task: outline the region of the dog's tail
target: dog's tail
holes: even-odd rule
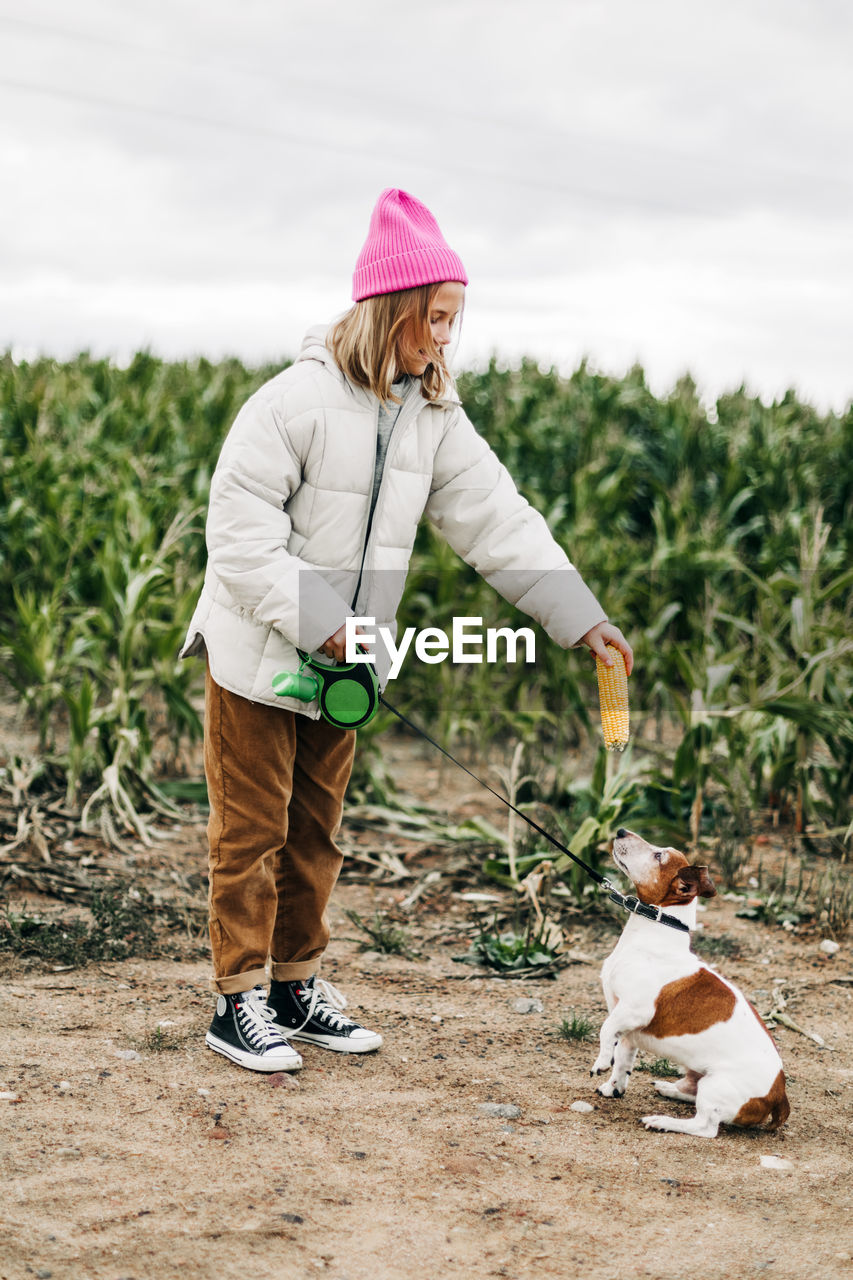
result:
[[[781,1071],[768,1098],[772,1105],[767,1126],[770,1131],[778,1129],[787,1121],[790,1113],[790,1106],[785,1089],[785,1082],[784,1075]]]

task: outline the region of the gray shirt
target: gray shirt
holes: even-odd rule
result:
[[[373,487],[370,509],[369,522],[371,522],[382,478],[390,438],[402,406],[389,400],[380,404],[379,411]],[[404,400],[409,387],[410,379],[407,375],[392,384],[392,391],[399,401]]]

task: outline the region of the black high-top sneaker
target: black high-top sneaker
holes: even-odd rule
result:
[[[346,1017],[339,1011],[346,1006],[346,998],[328,982],[313,976],[305,980],[289,982],[272,981],[268,1001],[276,1022],[288,1039],[315,1044],[334,1051],[348,1053],[362,1053],[378,1049],[382,1043],[382,1035],[368,1030]]]
[[[206,1035],[206,1045],[246,1069],[265,1072],[294,1071],[302,1066],[302,1057],[287,1041],[273,1019],[273,1013],[266,1001],[266,993],[263,987],[257,986],[246,992],[218,996],[215,1016]]]

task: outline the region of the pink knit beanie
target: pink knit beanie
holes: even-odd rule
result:
[[[435,219],[424,204],[406,192],[394,188],[382,191],[372,214],[367,239],[357,261],[353,279],[353,297],[356,301],[421,285],[454,281],[467,285],[468,278],[460,258],[446,243]]]

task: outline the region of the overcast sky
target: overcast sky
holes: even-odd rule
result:
[[[237,354],[250,362],[295,354],[305,328],[339,313],[349,304],[352,271],[376,197],[387,186],[401,186],[428,203],[471,276],[457,365],[526,354],[570,372],[585,355],[595,367],[618,375],[638,359],[657,393],[690,369],[706,399],[741,383],[768,399],[791,387],[820,407],[844,408],[853,396],[853,88],[853,8],[847,0],[466,0],[326,0],[313,4],[265,0],[0,0],[0,348],[68,356],[83,348],[121,358],[143,345],[164,356]]]

